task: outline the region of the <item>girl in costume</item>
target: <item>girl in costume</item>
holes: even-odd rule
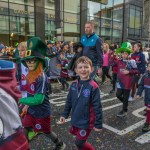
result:
[[[43,133],[54,142],[56,146],[54,150],[62,150],[65,148],[65,144],[58,139],[57,135],[53,132],[51,130],[51,119],[50,114],[51,116],[51,110],[48,95],[49,94],[48,81],[47,77],[44,72],[45,65],[45,61],[44,56],[47,48],[45,44],[37,37],[36,37],[29,39],[27,42],[27,50],[25,58],[21,60],[28,68],[28,73],[26,77],[27,82],[26,86],[27,94],[27,98],[21,98],[19,103],[23,104],[28,105],[24,107],[24,112],[26,108],[27,113],[24,117],[23,120],[23,124],[26,130],[28,137],[29,141],[39,133]]]

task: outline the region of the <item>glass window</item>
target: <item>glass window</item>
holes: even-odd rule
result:
[[[66,13],[64,13],[64,22],[75,23],[81,24],[80,23],[80,16],[76,14]]]
[[[114,5],[116,5],[123,4],[124,0],[114,0]]]
[[[121,33],[123,33],[119,30],[113,30],[113,37],[118,37],[119,38],[120,37],[121,39]]]
[[[122,23],[116,21],[116,20],[114,21],[113,22],[113,29],[123,30],[122,29]]]
[[[134,9],[130,9],[130,14],[129,18],[130,16],[129,21],[129,26],[130,28],[134,28],[135,22],[134,17],[135,19],[135,10]]]
[[[29,5],[33,6],[34,4],[34,0],[9,0],[9,2],[20,4],[25,5]]]
[[[133,35],[134,35],[134,28],[129,28],[128,33],[128,34]]]
[[[45,15],[46,19],[51,20],[55,20],[55,11],[53,10],[45,9]]]
[[[51,9],[55,9],[55,4],[55,0],[45,0],[45,8]],[[56,1],[57,2],[59,1],[56,0]]]
[[[106,5],[101,5],[101,16],[104,18],[112,18],[113,5],[113,1],[112,0],[108,0],[108,4]]]
[[[10,14],[15,16],[30,17],[34,17],[34,7],[29,6],[25,5],[20,5],[11,3],[9,4],[10,8]]]
[[[6,16],[0,15],[0,23],[1,21],[0,26],[0,34],[4,33],[2,34],[6,33],[4,34],[9,34],[9,20],[8,16]]]
[[[10,33],[25,35],[32,36],[34,35],[35,28],[34,30],[35,27],[34,24],[34,19],[29,18],[25,18],[14,16],[10,16]]]
[[[140,29],[141,27],[141,12],[138,10],[136,10],[135,15],[135,27],[136,29]]]
[[[69,12],[75,13],[79,13],[80,11],[80,0],[64,0],[64,11]]]
[[[112,21],[108,19],[101,19],[101,27],[110,28],[112,28]]]
[[[9,46],[9,20],[8,16],[0,15],[0,23],[1,21],[0,26],[0,42],[3,43],[5,43],[3,44]]]
[[[141,8],[136,6],[130,5],[130,7],[128,8],[130,8],[129,23],[129,35],[138,36],[136,35],[141,36],[142,36],[141,32],[142,26],[142,13]]]
[[[47,39],[50,39],[56,36],[56,26],[54,21],[48,20],[46,21],[45,22],[45,35]]]
[[[93,17],[100,17],[101,13],[100,8],[100,3],[92,2],[93,1],[88,1],[88,16]],[[91,17],[91,19],[92,19],[92,18]]]
[[[64,23],[64,34],[63,32],[64,40],[67,41],[75,41],[79,40],[80,35],[79,30],[80,32],[80,26],[76,24],[72,24]]]
[[[0,14],[4,14],[8,15],[8,3],[4,2],[0,2]]]
[[[111,29],[105,28],[101,28],[101,35],[104,36],[108,36],[110,40],[111,33]]]
[[[123,18],[123,3],[122,5],[116,6],[114,6],[113,14],[113,18],[114,20],[122,22]]]
[[[79,31],[79,26],[76,24],[74,24],[64,23],[64,32],[73,32],[78,33]]]
[[[140,35],[140,30],[136,29],[135,30],[135,35]]]

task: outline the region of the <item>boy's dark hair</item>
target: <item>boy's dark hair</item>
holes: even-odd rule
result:
[[[79,58],[78,58],[75,64],[75,68],[77,68],[77,65],[80,63],[84,63],[89,64],[92,68],[92,62],[88,57],[84,56],[83,56]]]
[[[81,42],[78,42],[73,45],[73,49],[75,52],[76,53],[77,53],[77,49],[80,47],[84,48],[83,47],[83,46]]]

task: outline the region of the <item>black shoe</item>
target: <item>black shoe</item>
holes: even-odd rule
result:
[[[109,93],[112,94],[116,91],[112,89]]]
[[[142,129],[143,132],[147,132],[150,131],[150,124],[146,123],[145,123]]]
[[[123,111],[121,111],[116,115],[119,117],[123,117],[127,115],[127,112],[126,112],[122,110]]]
[[[66,144],[64,142],[60,142],[59,145],[58,143],[54,149],[55,150],[64,150],[66,148]]]

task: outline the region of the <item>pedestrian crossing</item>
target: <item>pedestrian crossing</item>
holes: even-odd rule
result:
[[[143,111],[145,107],[142,107],[132,111],[132,115],[134,115],[136,117],[141,118],[141,120],[133,124],[132,124],[124,129],[120,130],[115,127],[115,128],[110,125],[109,125],[104,122],[102,127],[110,131],[119,136],[122,136],[134,131],[135,130],[142,126],[145,122],[145,117],[139,113]],[[101,100],[102,106],[105,103],[114,102],[112,101],[117,101],[117,103],[115,104],[113,104],[103,107],[103,112],[106,111],[117,108],[117,107],[122,106],[122,102],[121,104],[113,94],[113,96],[109,96],[109,93],[107,93],[101,92]],[[60,93],[52,94],[50,97],[50,103],[56,107],[60,107],[65,105],[66,100],[68,92],[62,92]],[[143,144],[149,142],[150,142],[150,132],[143,134],[138,137],[136,137],[135,141],[141,144]],[[66,122],[70,122],[71,118],[67,118],[69,119],[66,119]],[[61,123],[58,121],[55,122],[60,125]],[[140,128],[139,132],[142,132]]]

